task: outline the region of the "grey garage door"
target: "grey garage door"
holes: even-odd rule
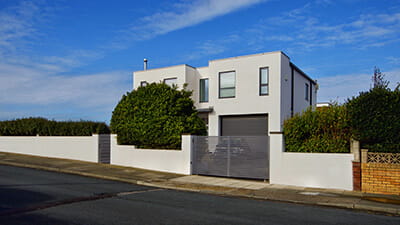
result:
[[[268,136],[268,117],[265,113],[264,115],[251,115],[229,116],[221,116],[221,136],[258,136],[263,135]]]

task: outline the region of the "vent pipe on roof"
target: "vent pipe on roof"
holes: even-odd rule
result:
[[[145,57],[144,59],[144,70],[147,70],[147,63],[148,61]]]

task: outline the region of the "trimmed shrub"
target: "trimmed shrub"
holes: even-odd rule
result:
[[[400,90],[397,89],[393,91],[382,85],[378,85],[369,91],[360,93],[358,97],[354,97],[348,100],[346,104],[349,110],[351,121],[351,125],[353,129],[353,134],[354,138],[360,141],[362,148],[366,148],[373,152],[400,152]]]
[[[348,112],[344,106],[334,105],[330,107],[325,107],[314,112],[311,107],[301,114],[297,114],[284,122],[284,133],[285,137],[286,151],[291,152],[313,152],[336,153],[345,153],[349,152],[350,130]]]
[[[130,145],[134,145],[139,148],[152,148],[175,149],[180,149],[181,145],[181,134],[188,133],[198,135],[206,135],[206,128],[204,122],[198,117],[191,98],[191,92],[184,90],[177,90],[177,87],[171,87],[162,83],[153,83],[143,87],[139,87],[138,89],[124,95],[114,110],[112,115],[111,124],[111,130],[118,135],[118,144]]]
[[[110,130],[108,126],[104,123],[87,121],[83,121],[75,122],[71,121],[63,122],[59,122],[42,118],[24,118],[8,121],[0,121],[0,136],[34,136],[38,135],[43,136],[90,136],[93,134],[109,134]]]

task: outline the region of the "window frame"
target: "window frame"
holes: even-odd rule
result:
[[[219,98],[221,99],[228,98],[235,98],[236,96],[236,71],[234,70],[230,71],[227,71],[219,72],[219,78],[218,76],[219,82],[218,90],[219,94]],[[225,88],[221,88],[221,75],[225,73],[231,73],[233,72],[234,74],[234,85],[233,87]],[[234,92],[233,96],[221,96],[221,91],[222,89],[226,90],[227,89],[233,89],[234,91]]]
[[[265,96],[269,95],[269,67],[262,67],[260,68],[259,69],[259,95],[261,96]],[[267,71],[267,83],[262,83],[262,70],[263,70],[266,69]],[[262,93],[262,87],[267,87],[267,93]]]
[[[144,87],[148,85],[148,82],[146,81],[141,81],[140,83],[140,87]]]
[[[170,77],[172,78],[167,78],[163,79],[163,83],[171,87],[174,87],[172,86],[177,85],[177,82],[178,78],[176,77]],[[169,80],[176,80],[176,83],[171,85],[171,86],[165,82]]]
[[[204,103],[209,102],[209,78],[203,78],[199,80],[199,101],[200,103]],[[204,94],[205,99],[202,99],[202,88],[202,81],[206,81],[204,85],[205,89],[205,90],[203,90],[204,91],[205,91]]]
[[[308,101],[309,101],[309,92],[310,88],[309,90],[309,84],[307,83],[305,83],[305,100]]]

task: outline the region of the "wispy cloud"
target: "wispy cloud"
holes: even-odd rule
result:
[[[183,1],[178,4],[175,4],[172,8],[167,11],[163,11],[144,17],[139,20],[140,25],[134,24],[130,31],[131,34],[129,38],[136,40],[143,40],[184,28],[196,25],[215,18],[238,10],[264,1],[266,0],[197,0],[193,1]]]
[[[346,74],[333,76],[321,77],[318,81],[319,86],[318,97],[318,102],[337,101],[342,103],[352,96],[357,96],[360,92],[364,91],[368,91],[371,87],[372,83],[372,70],[370,74],[363,73],[355,74]],[[400,68],[385,72],[384,71],[386,81],[387,80],[390,82],[389,87],[394,89],[400,80]]]
[[[5,56],[6,54],[15,53],[22,44],[21,42],[25,42],[27,37],[31,38],[39,34],[38,33],[34,26],[35,23],[39,21],[41,17],[43,17],[44,13],[36,3],[27,1],[22,1],[17,5],[13,7],[7,8],[0,10],[0,56]]]
[[[257,25],[265,28],[265,34],[272,31],[275,34],[271,37],[266,36],[265,40],[273,40],[285,42],[290,46],[304,50],[309,50],[321,47],[331,47],[341,45],[351,45],[355,48],[364,49],[362,48],[379,47],[400,41],[400,12],[373,14],[363,14],[354,19],[339,23],[329,22],[321,22],[313,12],[323,4],[335,4],[330,2],[320,1],[316,1],[307,4],[301,7],[284,13],[280,16],[268,18],[263,22]],[[286,34],[286,27],[291,26],[291,35]]]
[[[385,58],[389,61],[390,64],[399,65],[400,65],[400,57],[396,57],[390,56]]]
[[[125,71],[115,71],[92,74],[74,75],[65,75],[61,76],[50,73],[46,70],[41,70],[36,68],[32,68],[0,64],[0,92],[0,104],[36,104],[40,105],[59,104],[69,104],[82,107],[104,106],[112,104],[119,99],[124,92],[130,89],[131,83],[129,72]]]
[[[336,3],[334,1],[326,0],[315,0],[307,3],[300,7],[281,13],[280,16],[270,17],[266,16],[247,28],[243,28],[235,31],[226,36],[211,40],[206,40],[201,43],[196,44],[196,54],[191,54],[185,59],[194,59],[206,56],[218,55],[233,49],[245,52],[245,53],[254,52],[265,50],[267,45],[269,51],[279,50],[283,50],[289,54],[307,51],[312,51],[316,49],[343,46],[355,49],[364,49],[380,47],[400,42],[400,12],[397,11],[393,12],[370,14],[363,14],[338,22],[335,20],[325,20],[322,22],[319,14],[315,14],[315,11],[330,7]],[[154,29],[157,26],[150,26],[150,30]],[[393,58],[391,61],[396,62]],[[159,23],[164,23],[156,20]]]

